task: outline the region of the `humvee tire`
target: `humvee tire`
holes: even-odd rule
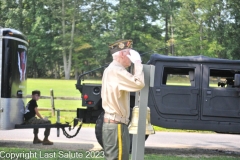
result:
[[[102,128],[103,124],[104,112],[102,112],[98,117],[97,122],[96,120],[95,131],[96,138],[98,142],[101,146],[103,149],[102,134]],[[132,142],[133,136],[134,135],[130,134],[130,154],[131,152],[132,146]],[[146,141],[149,135],[145,135],[145,139]],[[130,117],[131,119],[131,115],[130,113]]]
[[[96,120],[95,131],[96,138],[98,142],[101,146],[103,149],[102,134],[102,130],[103,122],[104,112],[102,112],[98,117],[97,122]]]

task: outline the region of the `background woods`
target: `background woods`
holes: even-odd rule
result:
[[[150,54],[155,52],[167,55],[204,55],[212,57],[235,59],[240,59],[239,49],[240,31],[240,14],[239,10],[240,4],[240,0],[143,0],[141,1],[135,0],[38,0],[0,0],[0,26],[13,28],[22,31],[28,38],[30,44],[28,54],[28,77],[38,78],[40,77],[63,78],[68,79],[75,78],[80,74],[84,72],[98,67],[110,62],[111,58],[108,52],[108,44],[118,39],[124,38],[131,38],[134,43],[134,48],[141,53],[150,53],[143,57],[143,61],[147,62]],[[101,73],[96,73],[93,77],[101,76]]]

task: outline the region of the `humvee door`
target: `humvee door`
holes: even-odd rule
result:
[[[192,63],[180,63],[162,62],[155,65],[157,71],[155,71],[155,84],[151,91],[153,96],[152,98],[155,102],[156,109],[161,116],[166,118],[191,119],[197,119],[197,115],[199,114],[199,107],[200,79],[199,75],[200,71],[200,65]],[[152,101],[148,103],[153,103]]]
[[[215,64],[207,64],[203,65],[203,85],[202,96],[203,94],[202,103],[202,119],[207,120],[222,120],[226,121],[226,119],[230,120],[231,121],[239,121],[240,115],[240,102],[239,89],[235,88],[234,85],[234,76],[235,74],[240,72],[240,66],[233,65],[227,64],[223,64],[219,65]]]

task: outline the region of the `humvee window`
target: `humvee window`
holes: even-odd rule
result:
[[[240,71],[228,70],[226,70],[210,69],[209,83],[209,87],[218,87],[229,88],[233,88],[234,82],[234,75]]]
[[[164,69],[162,83],[163,85],[172,86],[195,86],[195,75],[194,68],[181,68],[165,67]]]

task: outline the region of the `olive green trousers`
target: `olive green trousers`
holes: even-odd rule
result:
[[[105,159],[108,160],[127,160],[129,159],[129,155],[130,143],[128,126],[126,124],[118,123],[120,124],[110,123],[105,123],[104,121],[102,131],[102,136],[104,151]]]
[[[39,119],[35,117],[32,118],[27,121],[24,122],[27,124],[51,124],[51,121],[47,120]],[[50,128],[45,128],[44,136],[47,137],[50,135]],[[39,129],[38,128],[34,128],[33,132],[35,136],[36,135],[37,135],[39,131]]]

